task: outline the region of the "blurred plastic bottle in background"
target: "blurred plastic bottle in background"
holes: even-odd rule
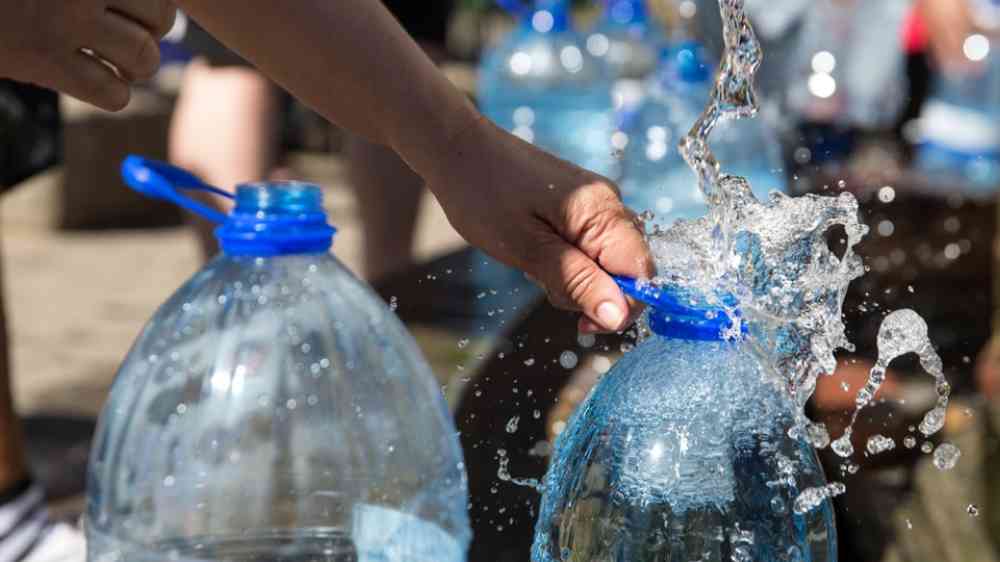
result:
[[[800,119],[815,123],[828,123],[839,126],[868,130],[886,129],[895,125],[906,103],[907,83],[902,37],[902,30],[909,4],[908,0],[839,0],[816,2],[806,11],[799,44],[796,50],[799,54],[790,79],[789,104]]]
[[[612,153],[611,136],[613,129],[612,81],[604,62],[590,54],[583,37],[571,28],[568,4],[565,0],[537,0],[531,8],[523,8],[517,0],[506,0],[501,3],[516,13],[520,25],[499,46],[486,54],[481,65],[479,83],[479,100],[483,113],[501,127],[546,150],[589,170],[613,178],[617,176],[617,161]]]
[[[613,99],[616,111],[629,111],[638,106],[643,96],[643,82],[655,71],[660,51],[668,45],[668,39],[659,23],[653,20],[647,10],[646,0],[603,0],[604,11],[596,26],[587,33],[586,48],[593,55],[604,60],[610,70],[614,83]]]
[[[721,334],[732,329],[727,312],[709,307],[702,297],[668,288],[641,288],[624,281],[626,292],[650,305],[649,322],[653,335],[622,358],[599,382],[558,439],[547,475],[533,549],[533,562],[676,560],[791,561],[836,562],[837,555],[834,513],[823,471],[813,448],[803,440],[789,438],[788,431],[795,419],[792,402],[779,383],[771,382],[744,340],[727,339]]]
[[[1000,51],[1000,0],[974,0],[971,5],[980,25],[988,34],[971,34],[964,43],[964,53],[971,65],[965,69],[945,69],[938,73],[931,98],[924,104],[918,126],[919,135],[915,165],[932,180],[932,184],[973,196],[993,196],[1000,186]]]
[[[652,224],[665,226],[679,218],[695,218],[705,214],[707,207],[694,174],[677,150],[678,143],[689,131],[707,104],[712,85],[713,69],[699,43],[689,42],[664,51],[659,69],[654,79],[649,82],[647,97],[637,111],[626,119],[613,141],[624,146],[625,156],[621,190],[626,204],[640,212],[650,211],[656,214]],[[716,129],[710,141],[724,172],[747,177],[757,197],[765,201],[771,191],[787,191],[787,181],[783,169],[779,141],[761,118],[725,122]]]
[[[611,146],[614,118],[611,90],[613,83],[604,61],[590,54],[583,37],[571,28],[568,0],[540,0],[524,3],[519,0],[498,0],[500,4],[518,19],[516,29],[495,48],[486,53],[480,66],[478,99],[482,112],[499,126],[549,152],[599,174],[615,179],[620,175],[620,166]],[[473,251],[469,265],[470,294],[478,295],[469,306],[487,333],[501,331],[510,326],[510,311],[522,311],[543,293],[519,271],[508,267],[479,251]]]
[[[226,216],[182,197],[175,188],[210,189],[194,177],[159,163],[130,158],[124,167],[129,183],[144,193],[175,202],[221,224],[218,234],[224,253],[201,270],[155,313],[122,365],[100,420],[89,469],[86,526],[90,562],[224,561],[229,562],[464,562],[470,537],[465,470],[456,432],[437,382],[411,337],[384,303],[328,253],[335,230],[328,226],[318,187],[295,183],[240,186],[233,214]]]

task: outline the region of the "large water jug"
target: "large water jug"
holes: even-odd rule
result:
[[[484,114],[501,127],[544,149],[591,171],[610,177],[617,175],[617,161],[614,156],[611,141],[613,130],[612,81],[605,63],[587,50],[585,39],[571,28],[568,4],[565,0],[538,0],[529,7],[524,7],[516,0],[504,0],[503,5],[517,12],[519,25],[500,45],[486,54],[482,63],[479,80],[479,101]]]
[[[649,325],[654,335],[623,357],[592,391],[558,439],[547,475],[533,549],[533,562],[601,561],[606,562],[723,560],[768,562],[791,561],[832,562],[836,560],[836,533],[832,505],[827,496],[823,472],[812,446],[787,434],[795,418],[790,398],[766,375],[744,339],[728,339],[722,335],[735,329],[724,311],[711,308],[701,297],[674,289],[652,287],[621,280],[626,292],[650,304]]]
[[[930,178],[933,184],[953,192],[959,192],[972,196],[992,196],[1000,187],[1000,131],[996,128],[1000,118],[1000,41],[1000,24],[997,13],[1000,9],[1000,0],[980,0],[973,3],[983,25],[995,25],[992,35],[975,34],[966,39],[965,53],[970,65],[968,69],[944,70],[937,77],[932,95],[923,108],[919,122],[920,136],[916,154],[916,166]]]
[[[643,96],[643,83],[656,69],[660,52],[668,43],[667,37],[659,24],[651,19],[647,9],[646,0],[603,0],[604,10],[599,21],[587,34],[586,47],[591,54],[604,60],[609,68],[614,83],[613,98],[616,111],[631,110],[638,106]]]
[[[639,212],[651,211],[656,216],[648,223],[665,226],[680,218],[696,218],[707,213],[707,206],[694,174],[679,152],[678,143],[689,131],[706,105],[711,91],[712,66],[707,60],[704,49],[697,43],[689,42],[664,51],[658,73],[649,84],[647,97],[639,109],[625,119],[622,126],[627,138],[621,187],[625,203]],[[757,197],[765,201],[770,191],[787,191],[787,179],[783,169],[780,144],[775,134],[761,118],[722,122],[710,140],[712,147],[720,161],[725,163],[725,172],[747,177]]]
[[[328,226],[318,187],[297,183],[244,185],[237,189],[234,212],[227,216],[183,197],[175,188],[199,189],[233,197],[169,166],[132,157],[123,166],[129,184],[147,194],[178,203],[219,223],[217,234],[224,252],[178,290],[155,314],[122,364],[99,422],[89,470],[86,527],[90,562],[463,562],[470,538],[466,478],[457,436],[439,386],[414,342],[387,306],[328,253],[335,230]]]

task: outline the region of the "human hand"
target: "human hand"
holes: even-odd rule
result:
[[[123,109],[130,99],[130,86],[134,81],[151,78],[159,66],[159,39],[172,28],[176,10],[170,0],[0,0],[0,76],[57,90],[107,110]]]
[[[916,6],[921,18],[926,26],[930,50],[936,62],[946,71],[957,72],[967,71],[971,65],[971,61],[965,56],[964,49],[965,41],[976,29],[972,11],[967,0],[918,0]]]
[[[578,328],[585,333],[621,331],[634,320],[642,308],[622,294],[610,274],[650,279],[656,271],[638,219],[622,203],[613,182],[550,155],[496,127],[482,116],[450,143],[448,162],[432,177],[426,177],[456,230],[472,244],[498,259],[523,271],[546,290],[551,302],[559,308],[584,312]]]

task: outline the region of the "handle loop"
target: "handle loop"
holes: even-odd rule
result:
[[[234,197],[232,193],[210,185],[191,173],[166,163],[133,155],[129,155],[124,161],[121,167],[123,179],[134,190],[149,197],[170,202],[197,214],[217,224],[223,224],[228,220],[227,215],[182,194],[181,190],[203,191],[232,200]]]

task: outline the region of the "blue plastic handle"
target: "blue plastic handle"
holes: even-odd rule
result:
[[[663,313],[682,315],[692,315],[692,306],[681,303],[673,293],[649,283],[643,283],[631,278],[614,276],[614,280],[625,294]]]
[[[208,184],[193,174],[184,170],[166,163],[133,155],[129,155],[124,161],[121,167],[123,179],[132,189],[149,197],[163,200],[176,204],[218,224],[223,224],[229,219],[227,215],[181,194],[179,190],[194,190],[206,192],[230,199],[235,198],[231,193]]]
[[[708,315],[712,308],[708,306],[700,307],[682,301],[677,294],[668,288],[661,288],[648,283],[643,283],[631,278],[615,276],[613,278],[626,295],[643,303],[650,307],[650,327],[656,333],[663,336],[692,340],[719,341],[723,339],[723,331],[732,326],[732,320],[720,309],[713,318]],[[747,334],[747,325],[742,326],[742,333]]]

